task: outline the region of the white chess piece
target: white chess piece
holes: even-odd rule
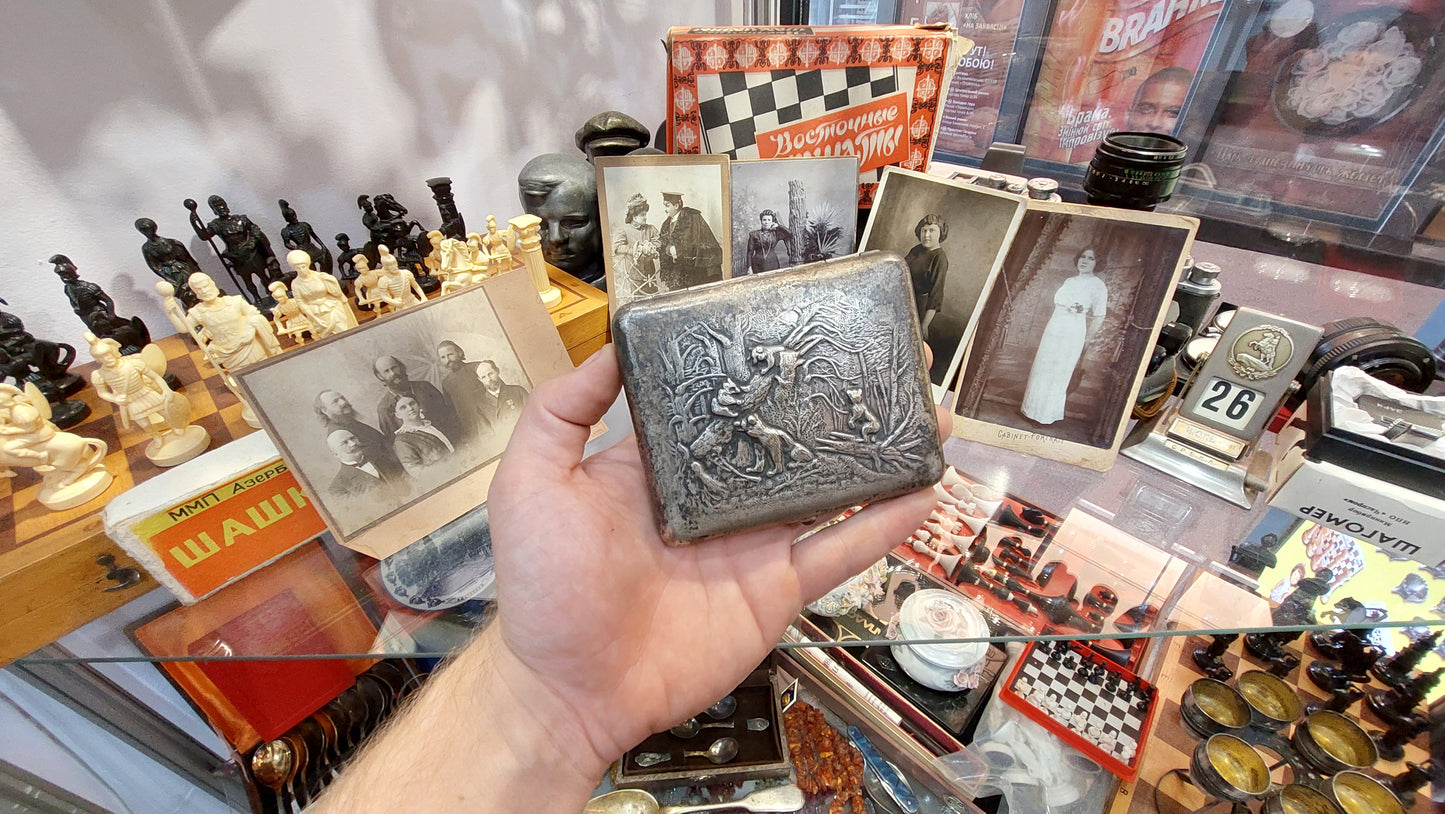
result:
[[[202,340],[202,350],[221,375],[222,381],[242,403],[242,418],[252,427],[261,428],[260,421],[244,398],[234,377],[235,372],[248,365],[279,354],[281,349],[270,322],[252,305],[237,295],[222,296],[212,280],[202,272],[196,272],[188,279],[189,287],[202,300],[188,311],[188,315],[199,327],[198,337]]]
[[[32,382],[27,382],[23,391],[9,384],[0,384],[0,477],[15,477],[13,466],[31,467],[43,477],[37,500],[48,509],[60,511],[81,505],[104,493],[114,480],[103,463],[109,447],[102,441],[60,431],[50,421],[50,404]]]
[[[298,273],[291,286],[292,297],[312,327],[314,338],[321,339],[358,326],[358,321],[351,309],[339,282],[331,275],[322,273],[312,268],[309,253],[299,249],[288,252],[287,263]]]
[[[516,237],[517,246],[522,255],[522,259],[545,306],[550,309],[561,303],[562,295],[559,289],[550,282],[542,254],[540,232],[541,220],[537,215],[526,214],[510,219],[509,224],[512,232]]]
[[[410,269],[402,268],[387,246],[377,246],[380,266],[376,288],[379,296],[393,311],[400,310],[426,302],[426,296]]]
[[[173,466],[195,457],[208,447],[211,438],[204,428],[190,423],[191,409],[189,401],[183,393],[171,390],[165,383],[166,357],[156,344],[148,344],[137,354],[122,357],[117,341],[107,338],[97,338],[93,333],[85,332],[91,354],[100,366],[91,374],[91,380],[100,398],[114,405],[123,429],[135,425],[152,438],[144,453],[157,466]]]
[[[315,329],[296,301],[290,298],[284,282],[277,280],[268,284],[267,288],[276,304],[272,309],[272,320],[275,330],[281,335],[287,336],[299,344],[304,344],[307,334],[314,334]]]

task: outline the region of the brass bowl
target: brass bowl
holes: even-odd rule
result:
[[[1342,814],[1338,806],[1325,795],[1307,786],[1296,783],[1281,787],[1278,792],[1267,798],[1262,809],[1263,814]]]
[[[1302,711],[1302,705],[1296,693],[1281,679],[1265,671],[1252,670],[1239,675],[1238,688],[1251,710],[1251,720],[1254,725],[1270,731],[1279,731],[1299,718]]]
[[[1371,768],[1379,759],[1376,744],[1358,724],[1341,714],[1319,709],[1294,728],[1290,741],[1297,751],[1310,765],[1326,774]]]
[[[1211,736],[1195,748],[1191,761],[1190,778],[1205,791],[1216,798],[1236,802],[1244,802],[1263,796],[1270,788],[1270,773],[1264,758],[1253,746],[1233,735],[1222,733]]]
[[[1181,700],[1181,717],[1188,728],[1198,735],[1205,738],[1224,732],[1236,732],[1248,725],[1251,719],[1251,708],[1241,693],[1223,682],[1208,678],[1202,678],[1190,684]]]
[[[1356,771],[1344,771],[1334,776],[1330,782],[1330,791],[1343,814],[1404,814],[1404,809],[1398,798],[1387,788],[1375,779]]]

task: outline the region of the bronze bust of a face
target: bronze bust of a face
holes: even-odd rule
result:
[[[587,282],[597,281],[603,276],[602,245],[595,171],[592,164],[581,157],[554,153],[537,156],[524,166],[518,177],[519,194],[524,212],[541,218],[542,251],[547,262]]]

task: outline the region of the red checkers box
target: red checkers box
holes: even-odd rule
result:
[[[944,96],[960,56],[972,49],[972,41],[958,37],[950,26],[807,26],[798,27],[672,28],[668,35],[668,152],[725,154],[735,159],[847,155],[859,157],[860,206],[869,208],[883,167],[893,165],[923,172],[932,153]]]

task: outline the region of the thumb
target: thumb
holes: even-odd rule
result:
[[[620,374],[614,346],[609,343],[570,373],[539,385],[528,397],[526,406],[515,427],[498,472],[498,481],[571,469],[581,461],[592,425],[597,423],[616,399],[621,388]]]

